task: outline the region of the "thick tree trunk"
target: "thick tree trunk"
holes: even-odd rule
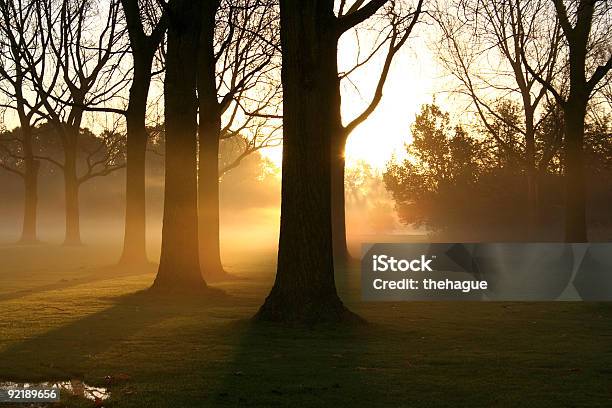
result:
[[[340,100],[337,84],[337,38],[332,0],[319,0],[304,2],[293,0],[281,0],[281,36],[283,63],[282,70],[283,93],[284,97],[282,189],[281,222],[277,274],[273,288],[255,318],[264,320],[294,322],[338,321],[354,317],[345,308],[337,294],[334,276],[331,204],[331,145],[334,132],[334,115],[339,114]]]
[[[157,276],[152,289],[169,292],[191,292],[200,290],[206,287],[200,271],[198,248],[197,179],[197,104],[196,87],[198,43],[202,19],[193,16],[201,16],[202,0],[174,0],[170,3],[167,53],[166,58],[166,75],[164,87],[165,103],[166,149],[164,209],[162,235],[161,258]]]
[[[221,115],[217,95],[214,50],[215,17],[220,1],[209,1],[204,6],[200,39],[198,78],[199,118],[199,168],[198,172],[199,196],[199,226],[200,248],[200,264],[204,275],[208,281],[225,279],[229,276],[223,269],[220,256],[219,213],[219,141],[221,126]]]
[[[570,96],[565,111],[565,157],[566,161],[565,170],[566,206],[565,242],[588,242],[586,219],[586,191],[584,175],[584,168],[583,147],[585,124],[586,106],[586,102],[578,101],[574,101]]]
[[[40,166],[40,162],[33,157],[33,153],[31,129],[27,129],[22,125],[24,154],[25,159],[24,162],[25,166],[24,173],[24,209],[22,234],[20,240],[21,243],[34,243],[38,241],[37,232],[37,216],[38,194],[38,179]]]
[[[66,141],[64,144],[64,165],[65,201],[65,236],[64,245],[81,245],[80,226],[79,197],[79,183],[77,173],[77,146],[78,130],[67,130]]]
[[[129,104],[127,116],[127,156],[126,179],[126,209],[123,252],[120,260],[121,264],[143,264],[147,262],[146,249],[146,192],[145,179],[147,139],[146,118],[146,108],[151,79],[152,53],[148,55],[140,55],[134,51],[134,76],[130,92]]]

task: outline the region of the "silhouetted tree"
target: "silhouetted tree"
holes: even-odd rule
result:
[[[38,180],[40,165],[40,161],[34,158],[36,152],[33,146],[34,138],[32,134],[32,127],[28,122],[23,131],[21,127],[15,129],[11,132],[4,132],[0,133],[0,168],[18,176],[23,180],[24,190],[24,204],[22,233],[19,243],[29,244],[37,242],[37,217],[38,195]]]
[[[413,142],[406,146],[408,157],[401,163],[390,162],[383,176],[387,189],[392,193],[398,209],[399,216],[404,223],[427,227],[433,230],[453,231],[469,224],[477,223],[476,218],[480,215],[475,204],[479,197],[472,194],[487,164],[487,151],[482,142],[468,136],[460,126],[451,126],[449,114],[440,110],[436,104],[423,106],[412,127]]]
[[[332,167],[331,159],[333,138],[339,130],[335,125],[340,114],[340,101],[337,64],[337,39],[343,27],[352,26],[371,15],[384,1],[372,2],[366,9],[347,16],[347,20],[339,19],[334,15],[333,0],[316,0],[310,1],[280,0],[281,22],[283,105],[283,154],[281,220],[277,271],[274,286],[256,316],[256,319],[289,322],[312,322],[345,320],[353,315],[345,308],[336,291],[333,260],[331,195]]]
[[[146,2],[141,6],[138,0],[121,0],[130,40],[130,46],[133,63],[133,74],[126,116],[127,130],[126,204],[125,228],[123,250],[120,263],[134,264],[145,263],[147,259],[146,252],[146,205],[145,182],[145,164],[147,141],[146,116],[149,91],[151,84],[153,61],[165,34],[167,17],[163,8],[159,11],[161,15],[158,20],[153,22],[157,9],[152,2]]]
[[[536,134],[544,116],[538,113],[547,91],[525,67],[524,56],[528,53],[538,74],[550,81],[559,73],[558,59],[560,38],[560,27],[553,21],[540,21],[540,14],[546,11],[548,0],[495,0],[491,1],[471,0],[461,0],[455,4],[441,3],[435,18],[441,30],[442,38],[437,51],[444,66],[460,84],[457,93],[466,95],[471,101],[473,107],[484,128],[511,159],[516,167],[523,169],[526,175],[527,187],[526,236],[532,239],[537,237],[538,217],[538,169],[546,167],[546,163],[542,162],[547,156],[538,154],[536,143]],[[519,144],[509,144],[500,137],[498,130],[504,122],[506,128],[504,134],[514,133],[522,139]],[[508,108],[509,101],[519,104],[519,121],[513,116],[504,116],[504,109]]]
[[[49,79],[45,78],[46,67],[37,67],[43,63],[28,55],[29,71],[32,87],[41,96],[42,106],[38,113],[55,128],[55,133],[61,141],[64,153],[63,161],[49,160],[63,171],[64,179],[66,215],[66,228],[65,245],[80,244],[79,188],[82,183],[97,175],[103,175],[124,167],[125,163],[118,163],[112,158],[107,161],[94,160],[95,166],[88,168],[82,177],[78,173],[79,140],[84,116],[87,111],[113,112],[123,114],[122,110],[107,106],[125,88],[127,73],[121,71],[121,61],[126,51],[120,42],[122,31],[118,23],[119,2],[114,0],[105,6],[107,11],[105,18],[100,21],[102,3],[93,0],[83,1],[67,1],[59,3],[55,0],[42,0],[34,3],[40,26],[39,35],[47,53],[52,55],[53,63],[58,65],[57,74]]]
[[[278,40],[277,5],[271,0],[216,0],[205,3],[203,14],[203,27],[200,40],[198,91],[199,105],[199,165],[198,169],[199,193],[200,261],[203,273],[208,280],[218,280],[228,277],[221,264],[219,234],[219,177],[225,171],[238,165],[244,157],[262,148],[277,144],[276,132],[267,123],[274,117],[275,109],[279,102],[279,83],[273,76],[276,66],[272,61],[277,56]],[[235,138],[243,148],[233,162],[219,169],[219,142]]]
[[[20,242],[27,243],[37,242],[38,179],[40,162],[36,157],[33,131],[40,117],[36,114],[42,106],[42,99],[38,93],[28,92],[28,83],[31,69],[37,69],[41,76],[52,77],[58,73],[52,69],[47,69],[49,57],[46,52],[47,45],[44,34],[39,37],[39,31],[44,28],[36,17],[37,10],[33,2],[19,3],[9,0],[0,0],[0,43],[4,44],[0,49],[0,83],[7,85],[0,87],[0,93],[6,98],[6,103],[0,102],[1,105],[16,113],[19,121],[19,130],[14,132],[8,144],[6,138],[0,148],[5,159],[0,162],[0,166],[22,178],[24,186],[24,201],[23,224]]]
[[[449,241],[524,241],[523,222],[523,210],[528,204],[525,198],[525,173],[515,165],[512,157],[491,138],[490,130],[481,126],[473,127],[470,134],[463,127],[451,124],[450,115],[434,104],[423,106],[412,127],[413,142],[406,145],[406,158],[400,162],[394,160],[388,164],[384,177],[386,188],[392,193],[401,222],[410,225],[425,226],[438,239]],[[541,237],[547,241],[557,241],[562,227],[563,183],[563,170],[565,166],[565,156],[562,148],[563,130],[563,114],[555,104],[547,104],[536,137],[538,152],[544,145],[550,149],[539,153],[548,157],[546,168],[539,169],[540,178],[542,220]],[[612,139],[610,135],[609,115],[604,108],[596,110],[590,107],[585,137],[586,166],[589,184],[592,188],[590,195],[590,225],[598,229],[600,239],[610,236],[610,217],[608,211],[602,211],[609,201],[610,177],[612,158]],[[491,121],[491,126],[502,140],[510,146],[516,146],[524,137],[509,124],[520,121],[522,114],[519,106],[510,103],[499,111],[503,119]]]
[[[206,284],[202,276],[199,263],[198,230],[197,141],[197,113],[198,103],[196,91],[197,87],[199,39],[202,26],[202,18],[193,18],[203,16],[204,0],[172,0],[163,6],[167,8],[168,25],[165,78],[164,86],[165,108],[165,185],[161,253],[159,269],[152,289],[160,291],[197,291],[206,288]]]
[[[386,47],[386,52],[383,64],[372,99],[364,110],[344,126],[339,107],[333,107],[333,134],[331,159],[332,163],[332,201],[334,252],[336,261],[346,264],[350,259],[346,239],[345,186],[344,182],[345,166],[345,151],[346,143],[352,131],[367,119],[376,109],[383,97],[383,90],[394,58],[409,37],[422,12],[423,0],[419,0],[415,10],[406,13],[402,9],[403,2],[392,0],[357,0],[350,4],[343,0],[339,4],[337,16],[331,23],[334,27],[334,35],[329,38],[337,49],[338,41],[342,35],[370,18],[388,2],[388,8],[386,12],[389,20],[387,26],[380,31],[387,31],[384,41],[375,48],[374,53]],[[340,82],[342,78],[346,78],[351,72],[367,63],[373,57],[371,55],[362,61],[358,61],[354,68],[339,75],[337,66],[334,62],[337,78],[332,88],[328,90],[330,99],[340,102]]]
[[[571,2],[560,0],[552,0],[554,4],[555,14],[563,33],[569,89],[564,93],[564,84],[560,84],[539,74],[532,60],[527,58],[524,63],[530,73],[554,96],[558,105],[562,108],[564,113],[565,133],[564,149],[565,161],[566,205],[565,240],[569,242],[586,242],[588,239],[586,217],[586,194],[584,152],[585,128],[585,119],[589,102],[597,87],[612,68],[612,55],[610,55],[610,16],[612,12],[610,2],[598,0],[582,0]],[[529,29],[523,26],[523,30]],[[590,65],[596,65],[593,69]]]

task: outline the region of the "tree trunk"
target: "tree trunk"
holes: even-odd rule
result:
[[[166,75],[164,87],[165,103],[166,149],[164,208],[162,234],[161,257],[157,276],[152,289],[169,292],[189,292],[201,290],[207,286],[200,272],[198,248],[197,179],[197,102],[196,89],[198,42],[202,20],[193,16],[201,16],[202,0],[174,0],[170,2],[167,54],[166,53]]]
[[[336,265],[347,266],[352,260],[347,245],[346,220],[345,187],[345,149],[346,141],[345,136],[341,135],[334,138],[331,160],[332,168],[331,184],[332,198],[332,230],[334,257]],[[341,126],[341,121],[336,122]]]
[[[538,174],[536,162],[535,130],[533,124],[533,115],[528,113],[526,116],[526,131],[525,135],[526,145],[527,188],[527,240],[534,241],[539,238],[539,215],[538,178]]]
[[[281,223],[277,272],[273,288],[256,316],[257,319],[290,322],[303,322],[340,321],[354,316],[345,308],[337,294],[334,276],[331,204],[331,145],[334,132],[334,115],[339,114],[340,100],[337,84],[337,38],[332,0],[318,0],[303,2],[292,0],[281,0],[282,77],[284,101]]]
[[[64,145],[64,155],[65,159],[64,164],[65,200],[65,219],[66,225],[64,245],[81,245],[80,226],[79,201],[79,184],[77,174],[77,137],[72,130],[68,130],[71,134],[67,135],[68,141]]]
[[[572,100],[571,95],[565,110],[565,157],[566,161],[565,170],[566,210],[565,238],[566,242],[588,242],[586,220],[586,191],[584,175],[584,168],[583,147],[585,124],[586,106],[586,102]]]
[[[198,78],[199,118],[199,168],[198,172],[199,194],[199,226],[200,248],[200,263],[203,273],[207,280],[219,280],[229,277],[222,268],[220,255],[219,214],[219,140],[221,128],[221,115],[217,95],[214,48],[215,17],[220,1],[209,1],[204,5],[200,42]]]
[[[586,70],[586,64],[588,37],[590,26],[584,19],[583,12],[592,17],[594,3],[581,1],[578,12],[578,21],[574,34],[568,39],[570,47],[569,54],[570,78],[570,86],[568,98],[563,107],[565,120],[565,187],[566,199],[565,242],[588,242],[586,219],[586,189],[584,175],[584,163],[583,152],[585,125],[585,119],[590,93],[587,89]]]
[[[22,235],[20,241],[22,243],[34,243],[38,241],[37,232],[38,177],[39,176],[40,162],[33,157],[32,139],[31,130],[22,126],[24,154],[25,159],[24,162],[25,166],[24,173],[24,209]]]
[[[127,156],[126,179],[126,210],[123,253],[120,260],[121,264],[143,264],[147,262],[146,249],[146,190],[145,179],[147,138],[146,119],[147,102],[151,79],[152,53],[148,55],[142,55],[134,51],[134,76],[130,92],[128,111],[126,118],[127,126]]]

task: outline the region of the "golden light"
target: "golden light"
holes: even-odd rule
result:
[[[363,123],[353,131],[348,140],[345,155],[347,166],[351,167],[360,161],[365,161],[376,169],[383,170],[388,162],[394,156],[400,159],[406,156],[404,144],[411,141],[410,127],[422,105],[431,102],[437,85],[439,89],[439,79],[442,75],[424,38],[416,37],[409,40],[403,50],[396,55],[384,88],[382,101],[372,115]],[[367,65],[351,74],[350,79],[342,81],[342,113],[345,124],[361,113],[369,103],[376,87],[383,62],[381,53],[377,58],[373,58]],[[340,42],[338,61],[340,71],[348,69],[354,65],[357,55],[357,48],[355,38],[347,35]],[[265,149],[263,154],[279,167],[282,163],[282,148]]]

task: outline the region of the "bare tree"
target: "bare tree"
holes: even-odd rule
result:
[[[130,45],[133,67],[133,72],[128,105],[126,113],[127,133],[126,205],[124,244],[120,262],[126,264],[139,264],[147,262],[146,249],[146,208],[145,179],[145,164],[147,141],[146,116],[148,99],[152,76],[152,69],[155,55],[159,48],[166,31],[167,19],[165,9],[158,7],[152,1],[148,1],[141,5],[138,0],[121,0],[130,41]]]
[[[277,132],[280,126],[277,118],[280,101],[280,83],[275,76],[278,69],[278,37],[277,4],[270,0],[211,1],[204,7],[203,24],[200,41],[198,89],[199,107],[199,166],[198,171],[199,191],[200,261],[206,280],[219,280],[228,276],[221,265],[219,235],[219,177],[224,172],[239,165],[242,159],[255,151],[278,144]],[[219,142],[228,139],[235,139],[242,150],[237,154],[234,161],[219,169]]]
[[[457,93],[467,96],[484,128],[497,144],[527,174],[527,212],[526,216],[527,236],[535,238],[538,222],[538,169],[545,168],[551,156],[544,154],[548,147],[538,152],[536,146],[536,134],[541,123],[546,117],[541,108],[547,91],[526,68],[524,62],[526,52],[532,60],[537,74],[549,81],[560,73],[557,61],[561,37],[559,25],[553,21],[541,21],[540,14],[546,10],[548,0],[512,1],[504,0],[485,1],[477,0],[461,0],[455,7],[443,2],[439,5],[436,20],[440,28],[442,39],[438,48],[438,55],[444,66],[460,84]],[[493,122],[501,122],[522,137],[523,143],[518,146],[512,146],[499,135]],[[522,110],[522,124],[517,125],[500,111],[508,101],[518,101]]]
[[[123,113],[121,109],[114,109],[108,106],[118,97],[127,84],[128,71],[122,72],[121,62],[127,48],[120,43],[123,32],[118,23],[119,2],[114,0],[108,4],[105,17],[99,25],[103,3],[92,0],[59,2],[55,0],[42,0],[35,2],[37,18],[40,22],[42,42],[47,45],[45,52],[50,54],[58,68],[58,76],[51,79],[53,86],[42,76],[42,70],[35,69],[37,60],[28,52],[30,79],[34,89],[41,97],[42,105],[39,114],[54,127],[63,147],[64,157],[62,161],[45,158],[62,170],[64,177],[66,216],[66,229],[65,244],[73,245],[81,242],[78,198],[80,185],[94,177],[106,175],[125,166],[113,154],[104,160],[96,160],[87,155],[85,174],[79,175],[79,140],[83,134],[82,127],[85,112],[92,111]],[[111,132],[117,137],[118,132]]]
[[[28,87],[29,69],[38,69],[41,76],[57,76],[57,72],[47,69],[49,57],[45,54],[46,44],[44,36],[39,36],[40,22],[36,17],[36,9],[33,1],[16,3],[12,0],[0,0],[0,83],[5,83],[7,87],[0,87],[0,91],[6,102],[1,106],[16,114],[19,121],[19,130],[12,133],[11,137],[5,137],[0,143],[1,157],[5,158],[0,162],[0,166],[22,178],[24,186],[24,208],[22,234],[19,242],[28,243],[37,242],[38,175],[39,177],[40,161],[36,157],[33,134],[36,123],[40,118],[36,113],[42,106],[42,100],[39,94]],[[34,60],[33,64],[28,63],[28,56]]]
[[[612,68],[612,4],[605,0],[581,0],[575,1],[553,0],[555,14],[563,34],[566,63],[569,86],[565,93],[563,84],[545,77],[538,72],[536,63],[531,58],[525,58],[525,68],[552,94],[564,113],[565,133],[564,147],[565,151],[566,215],[565,228],[565,241],[570,242],[584,242],[588,240],[586,217],[586,191],[584,171],[584,152],[585,118],[590,100]]]
[[[345,171],[345,149],[346,143],[352,131],[365,121],[376,109],[382,99],[384,87],[394,58],[407,41],[421,14],[424,0],[419,0],[415,8],[406,10],[406,6],[403,0],[394,0],[384,1],[372,0],[368,2],[364,0],[357,0],[350,4],[344,1],[340,1],[335,22],[335,36],[331,39],[337,48],[338,41],[343,34],[359,25],[371,17],[387,3],[385,11],[386,20],[380,28],[382,40],[375,45],[372,52],[362,60],[358,60],[353,68],[343,73],[339,73],[336,65],[336,75],[338,79],[334,87],[339,99],[341,79],[348,79],[351,73],[364,66],[379,52],[385,52],[383,65],[378,77],[376,88],[369,102],[363,111],[344,125],[340,113],[340,106],[334,108],[334,133],[331,156],[332,166],[332,201],[334,252],[335,260],[346,264],[350,258],[347,247],[346,236],[345,191],[344,177]]]

